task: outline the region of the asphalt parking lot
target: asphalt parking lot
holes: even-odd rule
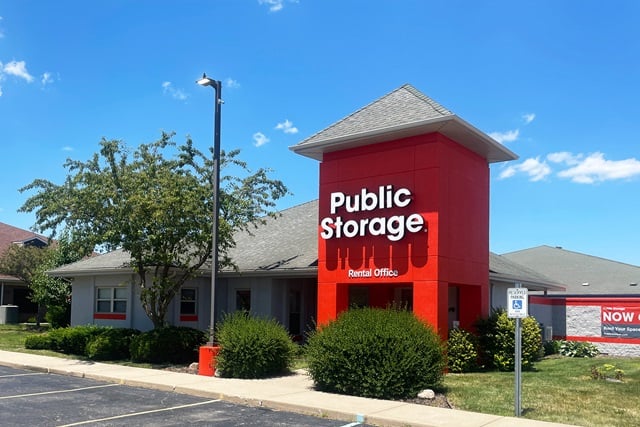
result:
[[[209,426],[259,426],[360,427],[366,424],[339,421],[255,407],[242,406],[219,400],[207,399],[188,395],[102,382],[83,378],[23,370],[0,366],[0,426],[182,426],[186,425]]]

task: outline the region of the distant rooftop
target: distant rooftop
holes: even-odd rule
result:
[[[507,161],[517,159],[517,155],[487,135],[419,91],[408,83],[393,91],[295,145],[289,148],[294,152],[321,161],[324,153],[336,151],[413,136],[437,132],[446,136],[486,159],[488,163]]]
[[[640,267],[633,265],[564,249],[560,247],[540,246],[503,254],[503,257],[534,270],[564,284],[567,292],[562,292],[563,295],[594,295],[609,296],[636,295],[640,294]]]

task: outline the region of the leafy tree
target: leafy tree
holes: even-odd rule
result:
[[[35,212],[37,230],[55,230],[63,226],[69,230],[71,238],[78,248],[123,249],[130,254],[130,264],[136,273],[141,290],[141,304],[156,328],[163,326],[169,304],[185,281],[198,275],[200,270],[210,258],[212,246],[213,178],[213,160],[194,147],[189,137],[183,145],[178,146],[172,141],[173,133],[162,133],[161,138],[153,143],[143,144],[132,152],[122,141],[102,139],[99,152],[86,162],[67,160],[64,166],[69,173],[63,185],[57,185],[47,180],[37,179],[20,191],[36,190],[36,194],[28,198],[20,210],[24,212]],[[220,181],[219,258],[218,267],[232,265],[226,253],[234,245],[232,234],[263,221],[265,215],[273,215],[274,201],[288,193],[282,181],[269,178],[267,170],[249,171],[246,164],[238,159],[239,151],[221,152],[220,168],[231,167],[242,176],[223,176]]]
[[[13,244],[9,246],[0,259],[0,272],[19,278],[22,281],[33,291],[33,285],[37,278],[42,267],[41,267],[48,257],[48,249],[35,246]],[[33,293],[31,299],[38,304],[38,315],[36,319],[39,327],[40,320],[41,302],[34,298]]]
[[[83,254],[74,251],[68,240],[68,235],[65,234],[62,239],[44,247],[40,247],[29,245],[10,245],[0,259],[0,271],[18,278],[25,282],[31,291],[30,299],[39,305],[37,320],[38,326],[41,320],[40,315],[44,308],[48,309],[54,306],[64,307],[69,305],[71,290],[69,283],[62,279],[49,276],[46,272],[56,267],[81,259]]]

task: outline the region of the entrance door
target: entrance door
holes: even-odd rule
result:
[[[458,302],[459,290],[457,287],[451,286],[448,289],[448,324],[449,330],[459,327],[459,306]]]

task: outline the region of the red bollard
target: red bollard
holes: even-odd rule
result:
[[[199,347],[199,354],[198,375],[207,376],[214,376],[215,372],[216,362],[217,355],[220,350],[220,345],[215,345],[207,344]]]

